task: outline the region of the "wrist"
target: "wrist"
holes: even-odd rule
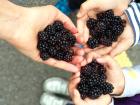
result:
[[[18,25],[18,21],[20,21],[20,19],[23,15],[23,14],[26,9],[26,8],[19,6],[16,5],[12,3],[7,0],[2,0],[0,3],[0,39],[7,40],[5,41],[11,40],[13,39],[15,34],[15,30]]]

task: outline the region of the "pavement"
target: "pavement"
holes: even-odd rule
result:
[[[0,105],[40,105],[39,102],[40,97],[43,91],[42,86],[43,83],[45,79],[46,79],[53,76],[63,77],[65,78],[69,77],[70,73],[65,72],[59,69],[54,68],[46,65],[37,63],[31,60],[20,53],[12,46],[7,43],[6,42],[1,40],[0,43]],[[51,4],[55,3],[55,0],[13,0],[13,2],[19,5],[26,6],[38,6],[42,5]],[[131,60],[133,61],[135,65],[140,63],[140,49],[139,45],[128,50],[127,52]]]

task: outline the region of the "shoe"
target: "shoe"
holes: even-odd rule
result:
[[[69,0],[59,0],[55,5],[56,9],[57,8],[62,12],[67,15],[68,15],[73,11],[69,8],[68,1]]]
[[[56,94],[61,94],[62,95],[69,96],[68,89],[68,82],[65,80],[61,78],[55,77],[54,77],[47,79],[44,83],[44,91]]]
[[[40,103],[42,105],[73,105],[71,101],[58,97],[50,93],[45,93],[41,96]]]

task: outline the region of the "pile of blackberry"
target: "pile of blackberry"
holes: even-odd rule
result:
[[[49,25],[42,31],[38,33],[38,43],[37,47],[40,52],[40,58],[41,56],[42,60],[46,60],[50,58],[54,58],[58,60],[62,60],[68,62],[72,61],[72,57],[74,54],[73,50],[72,49],[72,48],[75,44],[76,43],[76,39],[74,35],[68,30],[65,27],[64,29],[63,23],[59,21],[55,21],[53,24]]]
[[[87,21],[87,27],[89,28],[90,36],[91,36],[88,41],[87,44],[90,47],[88,48],[93,48],[91,49],[98,47],[100,45],[111,46],[113,42],[117,41],[118,37],[121,35],[124,30],[125,24],[126,26],[126,21],[122,19],[120,18],[122,17],[116,16],[115,16],[113,11],[112,10],[108,10],[104,12],[102,12],[97,14],[97,19],[91,18]]]
[[[113,85],[107,82],[106,81],[107,78],[105,74],[106,72],[106,70],[103,65],[102,65],[95,61],[92,61],[92,62],[81,68],[81,72],[80,76],[81,80],[77,87],[77,88],[79,91],[81,95],[81,98],[84,99],[86,98],[95,99],[99,97],[103,94],[104,95],[111,93],[112,93],[114,88]]]

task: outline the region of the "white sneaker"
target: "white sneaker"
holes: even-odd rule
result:
[[[72,102],[68,100],[61,98],[58,97],[52,94],[48,93],[44,93],[41,97],[40,102],[41,105],[67,105],[69,103],[71,105],[72,105]]]
[[[47,79],[44,83],[44,91],[52,93],[60,94],[64,95],[69,96],[68,89],[68,82],[65,80],[61,78],[55,77],[51,77],[53,78]]]

